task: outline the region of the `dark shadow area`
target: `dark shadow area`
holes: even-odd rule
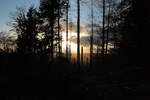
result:
[[[102,19],[103,21],[100,25],[98,30],[94,30],[96,26],[93,22],[91,26],[92,29],[90,37],[90,47],[89,58],[85,61],[84,51],[82,43],[80,43],[80,1],[77,2],[78,7],[77,26],[77,56],[74,62],[71,57],[71,45],[69,45],[68,34],[68,10],[71,6],[68,0],[41,0],[39,9],[37,9],[32,6],[26,11],[22,8],[17,8],[16,15],[12,15],[12,23],[9,24],[15,31],[18,34],[16,39],[8,37],[1,32],[0,37],[0,61],[0,100],[98,100],[129,100],[127,99],[136,100],[146,100],[150,99],[150,82],[149,78],[150,74],[150,64],[149,60],[150,48],[149,44],[150,42],[150,32],[149,28],[150,24],[150,11],[149,1],[145,0],[140,1],[134,0],[121,0],[119,3],[118,0],[102,0],[103,2],[98,1],[101,5],[103,15]],[[62,26],[65,24],[66,30],[66,49],[62,46],[63,41]],[[91,34],[97,34],[96,38]],[[91,9],[92,19],[94,16]],[[89,2],[94,6],[95,3]],[[65,49],[65,51],[61,50]]]

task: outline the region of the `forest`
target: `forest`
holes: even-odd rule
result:
[[[149,45],[150,39],[150,32],[149,28],[150,24],[150,4],[148,0],[73,0],[39,0],[39,5],[35,7],[34,5],[29,5],[29,7],[17,6],[15,11],[10,13],[9,22],[6,24],[10,27],[9,31],[0,30],[0,100],[81,100],[113,100],[111,99],[120,100],[150,100],[150,89],[149,80],[150,70],[149,66],[150,64],[149,59],[150,49]]]

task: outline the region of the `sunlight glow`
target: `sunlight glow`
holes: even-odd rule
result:
[[[71,32],[71,35],[69,32],[68,37],[68,47],[71,46],[71,52],[73,53],[77,53],[77,42],[76,44],[77,33],[75,32]],[[63,51],[65,54],[66,46],[66,33],[64,32],[62,32],[62,38],[63,40],[62,45]],[[88,53],[89,51],[89,47],[83,46],[84,48],[84,53]],[[88,36],[90,35],[84,32],[82,32],[80,36],[81,37]]]

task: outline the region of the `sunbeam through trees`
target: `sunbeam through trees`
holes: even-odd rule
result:
[[[114,99],[121,100],[125,100],[129,99],[136,100],[146,100],[150,99],[149,78],[150,65],[149,58],[150,49],[149,45],[150,39],[149,40],[150,32],[149,28],[150,24],[150,14],[149,12],[150,8],[148,0],[140,0],[142,1],[134,0],[34,0],[36,1],[28,0],[1,0],[0,7],[0,62],[1,60],[0,69],[0,100],[81,100],[98,100],[110,100]]]

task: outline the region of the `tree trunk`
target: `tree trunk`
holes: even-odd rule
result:
[[[72,31],[72,27],[73,23],[72,24],[72,19],[70,19],[70,61],[71,59],[72,53],[71,49],[72,45],[71,46],[72,41],[71,38]]]
[[[102,56],[104,56],[105,44],[105,0],[103,0],[103,23],[102,36]]]
[[[51,16],[49,20],[51,21],[49,21],[50,23],[50,30],[51,34],[50,32],[51,36],[50,40],[51,39],[50,41],[51,47],[50,46],[51,51],[50,49],[51,53],[51,61],[53,64],[54,60],[54,16],[53,16]],[[54,8],[52,8],[52,11],[53,15],[54,15]]]
[[[94,18],[93,13],[93,0],[91,0],[91,17],[92,21],[91,22],[92,26],[91,30],[90,43],[90,65],[92,68],[93,62],[93,16]]]
[[[51,39],[51,61],[54,62],[54,42],[53,44],[54,40],[54,29],[53,31],[54,27],[52,22],[51,25],[51,36],[52,34]]]
[[[77,0],[77,63],[80,68],[80,0]]]
[[[58,54],[60,58],[61,54],[61,48],[60,44],[61,40],[59,39],[61,39],[60,34],[60,0],[57,2],[59,2],[58,11],[58,23],[57,21],[58,25],[58,52],[60,54]]]
[[[81,63],[83,66],[83,57],[84,53],[83,50],[83,46],[81,49]]]
[[[110,1],[109,3],[109,7],[108,10],[109,8],[108,13],[108,18],[107,29],[106,40],[107,38],[106,43],[106,55],[108,52],[108,47],[109,35],[110,23]]]
[[[68,10],[69,0],[67,0],[66,11],[66,58],[68,58]]]

